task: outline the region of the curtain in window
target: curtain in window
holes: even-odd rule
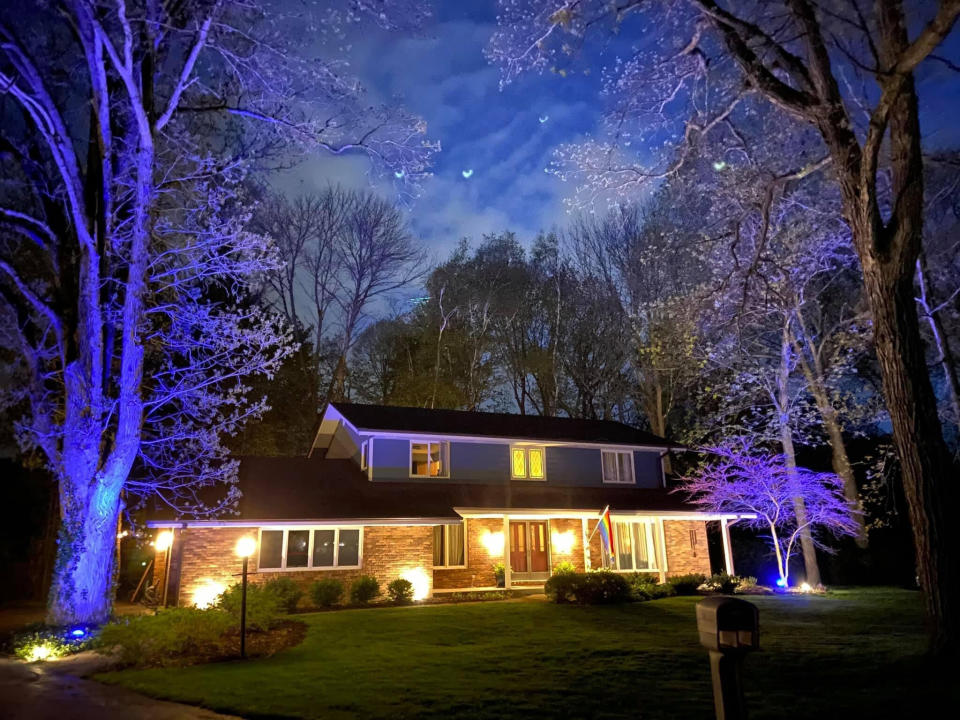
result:
[[[606,482],[617,482],[617,458],[616,453],[603,451],[602,453],[603,475],[603,480]]]
[[[456,566],[465,564],[464,559],[465,552],[464,541],[464,526],[462,522],[456,525],[447,525],[448,531],[449,545],[448,556],[449,564]]]
[[[443,524],[433,527],[433,566],[441,566],[445,565],[445,555],[444,528]]]
[[[628,523],[621,523],[619,522],[615,524],[616,528],[616,536],[617,558],[618,568],[622,570],[629,570],[633,569],[632,539],[631,525]]]

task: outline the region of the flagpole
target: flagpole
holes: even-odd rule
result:
[[[601,513],[596,525],[587,540],[587,544],[588,544],[596,532],[600,525],[604,517],[609,510],[610,505],[607,505]]]

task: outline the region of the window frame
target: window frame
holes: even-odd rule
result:
[[[624,450],[613,448],[601,448],[600,454],[601,468],[601,479],[603,484],[618,485],[636,485],[636,476],[634,462],[634,454],[632,450]],[[614,456],[627,455],[629,459],[629,479],[626,480],[620,479],[620,469],[619,458],[615,464],[618,479],[614,480],[607,479],[605,468],[604,458],[606,454],[613,454]]]
[[[257,567],[257,572],[300,572],[307,571],[318,572],[336,570],[363,569],[363,547],[364,527],[359,525],[297,525],[299,526],[281,527],[265,526],[258,528]],[[334,565],[313,566],[314,535],[316,530],[334,530]],[[303,567],[287,567],[287,551],[290,531],[308,531],[307,565]],[[281,561],[281,567],[265,567],[261,565],[262,536],[264,532],[282,532]],[[356,565],[339,565],[340,530],[358,530],[358,556]]]
[[[448,569],[466,569],[468,566],[468,547],[467,524],[467,519],[465,518],[459,523],[463,529],[463,564],[455,565],[448,564],[440,565],[431,564],[431,569],[437,569],[441,570]],[[449,527],[459,524],[456,523],[445,523],[438,526],[443,528],[444,546],[444,560],[449,562],[450,547],[449,536]],[[434,525],[431,530],[431,538],[433,537],[432,533],[438,525]],[[431,563],[433,554],[431,552]]]
[[[366,471],[369,466],[369,458],[370,438],[361,442],[360,449],[360,466],[361,470]]]
[[[657,518],[648,520],[642,519],[613,520],[615,537],[614,542],[614,566],[608,566],[608,560],[604,556],[604,565],[609,569],[619,572],[661,573],[666,571],[666,565],[665,550],[662,546],[663,539],[662,532],[662,521]],[[633,567],[624,569],[620,567],[620,540],[619,525],[630,525],[631,562]],[[645,531],[644,535],[648,557],[653,560],[654,567],[637,568],[638,556],[636,537],[633,525],[645,525]]]
[[[510,475],[512,480],[518,480],[538,482],[544,482],[547,480],[546,465],[546,445],[516,444],[514,443],[509,445],[509,453]],[[542,460],[542,468],[543,472],[541,477],[532,477],[530,471],[530,450],[536,450],[540,452]],[[514,452],[518,450],[523,451],[524,455],[524,475],[516,475],[514,472],[514,464],[513,460]]]
[[[409,438],[407,470],[408,468],[408,477],[415,479],[449,479],[451,471],[450,464],[450,458],[451,442],[448,440],[432,439],[432,438],[419,439]],[[443,474],[433,475],[428,474],[424,475],[413,473],[413,467],[412,448],[413,444],[427,444],[428,465],[429,465],[430,445],[435,444],[439,445],[441,449],[441,468],[445,471]]]

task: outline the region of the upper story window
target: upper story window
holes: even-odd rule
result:
[[[602,465],[603,483],[635,484],[632,451],[602,450]]]
[[[411,441],[410,448],[410,477],[449,477],[449,442],[417,442]]]
[[[511,478],[518,479],[545,480],[545,451],[544,447],[524,446],[511,446]]]
[[[290,529],[262,530],[260,536],[258,566],[258,570],[291,570],[360,567],[361,528],[291,528]]]

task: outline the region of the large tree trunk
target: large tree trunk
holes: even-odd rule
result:
[[[95,488],[88,502],[68,508],[63,512],[58,541],[57,554],[48,601],[47,622],[52,625],[95,624],[106,622],[111,614],[116,566],[115,546],[117,534],[117,522],[120,506],[119,490],[122,482],[105,482],[98,477],[90,484]],[[87,485],[83,479],[61,479],[61,494],[81,492],[77,487]]]

